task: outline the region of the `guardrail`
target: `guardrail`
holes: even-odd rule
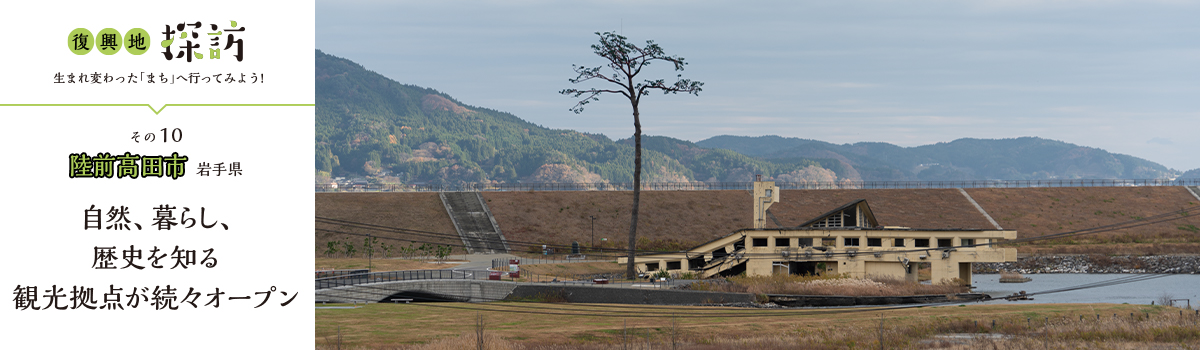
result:
[[[330,277],[317,278],[315,288],[322,289],[371,283],[413,280],[455,279],[480,280],[485,280],[489,278],[489,271],[483,270],[408,270],[404,271],[396,271],[361,273],[348,274]]]
[[[517,277],[512,277],[508,271],[472,270],[407,270],[405,271],[393,271],[349,274],[330,277],[316,278],[315,283],[316,290],[373,283],[401,281],[430,280],[494,280],[520,282],[550,282],[568,284],[583,284],[590,285],[594,282],[589,279],[583,279],[584,275],[577,276],[573,279],[566,279],[560,280],[558,276],[531,274],[522,271]],[[498,273],[499,279],[493,274]]]
[[[782,189],[928,189],[951,188],[1019,188],[1042,187],[1130,187],[1153,186],[1200,186],[1200,179],[1056,179],[1054,180],[982,180],[960,181],[847,181],[775,182],[776,186]],[[434,192],[457,191],[632,191],[633,183],[502,183],[498,184],[467,183],[442,185],[420,184],[377,184],[349,185],[315,184],[315,192]],[[650,182],[642,184],[642,190],[661,191],[716,190],[751,190],[754,182]]]

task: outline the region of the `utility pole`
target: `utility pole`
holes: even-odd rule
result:
[[[594,251],[594,220],[597,218],[594,216],[589,216],[591,220],[591,240],[590,249],[591,247]]]
[[[369,263],[368,272],[370,272],[372,268],[371,262],[372,260],[373,250],[371,246],[368,246],[366,250],[368,253],[368,257]],[[373,245],[372,237],[371,234],[368,234],[368,241],[367,241],[369,245]]]

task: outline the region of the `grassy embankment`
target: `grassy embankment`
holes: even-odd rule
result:
[[[1200,202],[1182,187],[1106,187],[971,189],[966,190],[1003,228],[1017,231],[1019,239],[1134,222],[1181,209],[1200,209]],[[485,192],[483,196],[514,251],[540,253],[540,244],[568,246],[573,242],[610,250],[605,252],[585,251],[590,256],[621,256],[626,246],[631,192],[614,191],[557,192]],[[313,252],[322,256],[328,242],[349,242],[360,246],[364,237],[340,233],[374,234],[384,243],[402,246],[410,242],[457,245],[462,244],[436,193],[317,193],[316,202],[317,216],[321,217],[439,233],[438,237],[368,230],[319,222]],[[888,190],[786,190],[771,210],[785,226],[800,224],[828,210],[856,199],[867,199],[882,225],[942,229],[959,228],[988,229],[993,227],[957,190],[947,189]],[[643,194],[638,237],[638,249],[673,251],[688,248],[751,226],[749,211],[751,202],[745,191],[648,191]],[[1191,214],[1167,221],[1116,230],[1015,245],[1021,255],[1091,254],[1110,255],[1200,254],[1200,215]]]
[[[444,264],[427,261],[386,258],[376,258],[372,259],[362,258],[335,258],[317,257],[315,261],[316,270],[345,269],[367,269],[369,265],[372,271],[424,270],[433,269],[444,269],[452,266],[456,262],[448,261]]]
[[[1015,245],[1021,254],[1032,255],[1090,254],[1095,255],[1141,255],[1200,254],[1200,216],[1184,214],[1169,218],[1174,220],[1151,223],[1150,217],[1183,209],[1196,210],[1200,204],[1184,187],[1162,187],[1025,188],[1015,189],[970,189],[966,191],[1006,229],[1017,230],[1019,238],[1026,238],[1140,221],[1147,222],[1122,229]]]
[[[783,310],[625,305],[539,304],[532,303],[440,304],[373,304],[357,309],[316,310],[315,346],[319,349],[339,348],[346,349],[413,349],[428,350],[476,348],[476,317],[483,316],[486,349],[622,349],[626,342],[638,349],[650,344],[655,348],[716,349],[842,349],[879,348],[881,338],[885,348],[986,348],[1009,349],[1084,348],[1110,349],[1195,348],[1200,342],[1200,326],[1191,311],[1159,306],[1102,304],[1026,304],[966,305],[882,310],[860,309],[791,309]],[[968,334],[964,339],[948,340],[936,336],[943,334]],[[993,339],[973,336],[1001,335]],[[517,310],[531,313],[500,312]],[[649,318],[644,315],[665,316]]]

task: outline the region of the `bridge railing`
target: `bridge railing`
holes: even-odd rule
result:
[[[596,279],[601,278],[594,275],[584,275],[560,276],[528,273],[523,271],[515,278],[507,271],[475,270],[407,270],[405,271],[396,271],[361,273],[348,274],[329,277],[316,278],[315,283],[316,290],[373,283],[401,281],[430,280],[493,280],[529,283],[558,283],[564,285],[597,285]],[[612,282],[616,285],[634,283],[633,281]],[[495,272],[500,274],[499,279],[494,276]]]
[[[442,280],[446,279],[487,280],[491,271],[481,270],[407,270],[403,271],[370,272],[347,274],[337,276],[316,278],[316,289],[322,289],[371,283],[414,280]]]
[[[789,182],[776,181],[775,185],[782,189],[928,189],[951,188],[1028,188],[1051,187],[1132,187],[1155,186],[1200,186],[1200,179],[1054,179],[1050,180],[982,180],[948,181],[813,181]],[[633,183],[503,183],[497,184],[465,183],[463,184],[370,184],[355,186],[324,184],[315,184],[315,192],[433,192],[456,191],[632,191]],[[642,190],[663,191],[716,190],[749,190],[753,188],[753,182],[642,182]]]

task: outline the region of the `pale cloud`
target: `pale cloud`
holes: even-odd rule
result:
[[[977,126],[982,123],[987,124],[992,124],[990,120],[969,116],[953,116],[931,115],[909,115],[907,116],[898,116],[882,118],[874,118],[878,121],[882,119],[886,119],[893,125],[914,125],[933,127],[960,126]]]
[[[883,114],[888,115],[903,114],[926,113],[931,111],[928,109],[919,109],[895,107],[875,107],[863,106],[859,108],[816,108],[811,110],[819,112],[842,113],[867,114]]]
[[[881,85],[877,84],[861,83],[841,82],[843,83],[833,83],[828,85],[832,87],[845,88],[867,88],[878,87]]]
[[[787,123],[791,121],[791,118],[779,117],[747,116],[735,116],[726,120],[727,123],[741,124],[745,125],[747,124],[751,125],[758,124],[772,124],[777,125],[781,123]]]
[[[1094,106],[1061,106],[1059,107],[1055,107],[1047,109],[1052,112],[1067,113],[1076,113],[1074,114],[1083,113],[1091,113],[1097,110]]]
[[[1172,4],[1177,5],[1193,3],[1187,0],[979,0],[967,2],[980,10],[1003,11],[1012,11],[1016,10],[1027,11],[1064,10],[1075,9],[1087,9],[1101,7],[1128,6],[1135,6],[1145,4]]]

